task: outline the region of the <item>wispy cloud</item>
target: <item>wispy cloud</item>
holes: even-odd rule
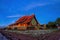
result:
[[[50,0],[56,2],[60,2],[60,0]]]
[[[17,18],[25,15],[9,15],[11,16],[7,16],[7,18]]]
[[[50,5],[55,4],[59,2],[60,2],[60,0],[49,0],[47,1],[43,2],[45,3],[41,2],[43,3],[39,2],[34,2],[29,4],[23,8],[22,9],[22,10],[27,11],[34,8],[39,7],[45,6],[48,5],[52,4]]]
[[[50,3],[33,3],[31,4],[30,4],[25,7],[24,8],[23,10],[27,11],[36,7],[41,6],[39,7],[44,6],[45,6],[49,4]]]

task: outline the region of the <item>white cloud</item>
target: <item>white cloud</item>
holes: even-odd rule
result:
[[[60,0],[52,0],[50,1],[59,2]]]
[[[25,6],[20,10],[28,11],[29,10],[40,6],[40,7],[48,5],[52,4],[50,5],[55,4],[59,2],[60,2],[60,0],[49,0],[47,1],[43,2],[45,3],[41,2],[43,3],[39,2],[35,2],[31,3],[26,6]]]
[[[7,18],[17,18],[25,15],[10,15],[12,16],[7,16]]]
[[[44,6],[45,6],[49,4],[50,3],[34,3],[30,4],[23,8],[23,10],[27,11],[36,7],[41,6],[39,7]]]

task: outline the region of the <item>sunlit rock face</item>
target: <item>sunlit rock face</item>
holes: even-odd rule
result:
[[[37,29],[38,24],[39,24],[35,17],[34,13],[33,15],[28,16],[24,16],[20,18],[13,24],[9,25],[10,26],[8,28],[12,29],[25,30],[29,29],[30,31],[30,29],[34,30]]]

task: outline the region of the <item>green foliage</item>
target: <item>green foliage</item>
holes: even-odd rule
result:
[[[60,24],[60,18],[56,18],[58,19],[54,22],[57,24]]]
[[[55,25],[55,22],[49,22],[48,25]]]
[[[57,18],[55,22],[48,22],[47,27],[48,28],[57,28],[56,24],[60,24],[60,18]]]
[[[55,22],[48,22],[48,23],[47,27],[53,29],[51,28],[56,28]]]

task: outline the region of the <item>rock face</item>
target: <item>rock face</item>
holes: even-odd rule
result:
[[[31,30],[37,29],[37,27],[39,23],[38,23],[36,18],[35,15],[30,15],[32,16],[24,16],[20,18],[14,23],[10,25],[9,25],[8,29],[11,28],[9,29],[13,29],[24,30],[28,30],[26,29]],[[35,28],[35,26],[36,26],[36,27]]]

